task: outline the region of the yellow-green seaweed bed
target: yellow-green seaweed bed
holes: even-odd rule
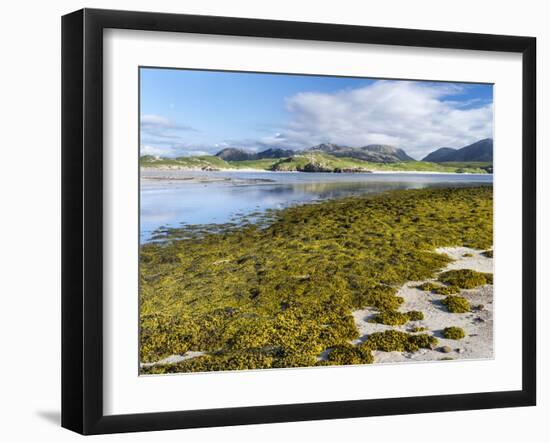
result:
[[[371,306],[381,311],[395,311],[404,300],[396,295],[397,289],[407,281],[420,281],[432,277],[450,261],[449,257],[435,252],[435,248],[443,246],[463,246],[479,249],[491,249],[493,237],[493,186],[394,191],[375,196],[348,197],[300,205],[269,213],[264,220],[239,225],[187,227],[166,231],[158,237],[165,240],[143,244],[140,249],[140,360],[144,363],[156,362],[171,355],[182,355],[189,351],[199,351],[205,354],[172,364],[142,366],[142,374],[315,366],[328,364],[320,355],[331,355],[331,349],[338,349],[338,364],[372,363],[370,352],[377,342],[366,340],[356,352],[350,348],[350,342],[359,336],[351,314],[353,310]]]

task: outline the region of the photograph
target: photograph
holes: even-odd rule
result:
[[[287,73],[239,72],[140,66],[139,71],[139,148],[140,187],[139,218],[139,374],[144,375],[221,371],[323,367],[332,366],[493,359],[493,84],[483,83],[351,77]]]

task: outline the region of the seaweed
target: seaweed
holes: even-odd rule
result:
[[[442,300],[442,304],[446,306],[448,311],[452,313],[463,313],[470,312],[471,308],[469,303],[467,299],[463,297],[451,295]]]
[[[443,336],[447,339],[459,340],[464,338],[465,336],[465,332],[462,328],[453,326],[449,327],[447,327],[442,331]]]
[[[314,366],[322,352],[359,338],[352,314],[354,310],[370,307],[380,311],[396,311],[404,301],[396,292],[406,282],[430,279],[451,260],[448,256],[434,252],[440,246],[458,245],[485,250],[492,246],[492,186],[477,187],[426,189],[388,192],[377,196],[348,197],[294,206],[278,211],[270,211],[262,222],[248,222],[224,226],[216,225],[184,226],[165,230],[164,240],[146,243],[140,246],[140,358],[142,362],[154,362],[171,355],[201,350],[205,355],[170,365],[157,365],[142,369],[142,373],[154,373]]]
[[[493,284],[493,275],[490,273],[484,273],[469,269],[458,269],[444,272],[438,276],[438,280],[443,283],[465,289],[472,289],[487,284]]]
[[[459,287],[455,285],[451,285],[449,286],[439,286],[432,291],[436,294],[443,295],[451,295],[460,293],[460,287]]]
[[[423,312],[419,311],[408,311],[407,314],[409,318],[410,321],[419,321],[424,319],[424,315]]]
[[[431,292],[436,290],[441,287],[441,285],[437,283],[431,282],[425,282],[417,286],[415,287],[423,291]]]
[[[394,330],[388,330],[383,332],[377,332],[370,334],[362,346],[372,350],[376,350],[388,352],[415,352],[422,348],[428,348],[430,349],[438,345],[438,339],[428,334],[420,334],[416,335]]]
[[[368,347],[360,347],[354,346],[348,343],[337,345],[330,350],[327,357],[327,362],[334,364],[345,365],[368,364],[373,363],[373,356]]]
[[[418,311],[410,311],[405,313],[394,311],[388,310],[375,315],[373,318],[369,319],[369,322],[382,324],[389,325],[402,325],[410,321],[424,320],[424,316],[422,312]]]

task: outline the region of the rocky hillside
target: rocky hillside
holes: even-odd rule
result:
[[[226,161],[241,161],[250,160],[273,159],[290,157],[294,155],[295,151],[276,148],[270,148],[257,153],[252,152],[248,152],[242,149],[234,148],[225,148],[214,155],[217,157]]]
[[[434,162],[442,162],[446,161],[447,158],[452,157],[453,154],[457,152],[457,150],[453,148],[446,147],[442,147],[432,152],[426,156],[423,160],[423,161]]]
[[[361,147],[352,147],[328,143],[323,143],[302,151],[296,151],[278,148],[270,148],[257,153],[247,151],[237,148],[226,148],[218,152],[215,156],[226,161],[243,161],[286,158],[311,153],[320,152],[331,155],[335,157],[341,157],[352,158],[377,163],[393,163],[407,161],[415,161],[403,150],[389,145],[373,144]]]
[[[439,148],[428,155],[422,160],[429,162],[469,162],[473,161],[482,162],[493,162],[493,139],[487,138],[476,142],[459,149],[445,148]]]
[[[333,144],[325,143],[310,148],[307,152],[315,151],[319,151],[327,153],[336,157],[341,157],[354,158],[366,161],[378,163],[393,163],[405,161],[415,161],[403,150],[390,145],[373,144],[357,148]]]

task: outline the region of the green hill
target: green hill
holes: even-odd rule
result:
[[[188,157],[166,158],[147,155],[140,157],[140,166],[150,168],[163,168],[167,169],[171,168],[178,169],[232,169],[232,166],[227,162],[215,156],[198,156]]]
[[[146,156],[140,157],[140,166],[148,168],[206,170],[214,171],[219,170],[232,170],[249,169],[271,171],[326,172],[360,172],[364,173],[382,171],[390,172],[394,171],[460,173],[474,173],[483,174],[492,171],[492,165],[488,162],[462,162],[434,163],[422,161],[405,161],[389,163],[371,162],[355,158],[343,157],[337,157],[321,151],[310,151],[296,154],[290,157],[282,158],[267,158],[236,161],[227,161],[215,156],[204,156],[169,158]]]
[[[458,173],[456,172],[469,173],[486,173],[486,171],[476,166],[464,165],[459,163],[455,163],[448,165],[418,161],[409,161],[390,163],[378,163],[365,161],[353,158],[339,157],[335,157],[331,155],[319,152],[300,154],[292,157],[280,160],[273,165],[271,170],[278,171],[324,172],[347,172],[406,171],[437,172]]]

